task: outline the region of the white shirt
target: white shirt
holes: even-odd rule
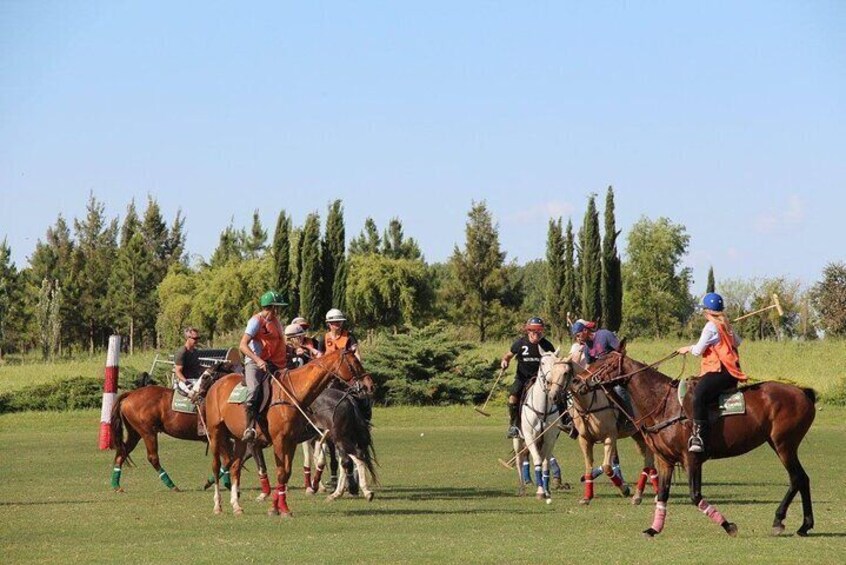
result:
[[[694,355],[701,356],[708,347],[719,343],[720,339],[718,328],[714,322],[708,321],[703,329],[699,340],[695,345],[691,346],[690,352]],[[741,340],[732,330],[732,335],[735,347],[740,345]]]

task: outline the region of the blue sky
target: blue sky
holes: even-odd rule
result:
[[[624,231],[641,216],[666,216],[686,226],[692,239],[687,259],[701,287],[710,264],[719,278],[785,275],[813,283],[827,262],[846,260],[842,231],[846,215],[846,4],[842,2],[351,2],[12,2],[0,2],[0,238],[7,238],[19,268],[60,212],[68,218],[82,216],[89,191],[105,202],[109,215],[121,215],[132,197],[143,207],[148,193],[156,197],[169,220],[180,207],[187,217],[188,250],[209,257],[231,217],[237,226],[248,225],[256,207],[269,230],[284,207],[299,225],[310,210],[324,213],[329,200],[344,199],[348,238],[356,235],[369,215],[383,228],[392,216],[401,217],[407,234],[418,239],[428,260],[444,260],[463,239],[466,214],[473,200],[486,200],[499,223],[501,241],[509,256],[522,262],[543,256],[548,218],[561,215],[580,223],[589,193],[615,186],[618,224]]]

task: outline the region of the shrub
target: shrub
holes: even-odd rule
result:
[[[103,390],[102,380],[84,377],[80,376],[56,382],[28,387],[3,394],[0,398],[0,413],[27,411],[56,411],[80,409],[97,408],[101,406]]]
[[[372,346],[368,347],[366,365],[377,385],[377,399],[386,403],[409,404],[429,404],[470,403],[484,397],[495,370],[495,362],[485,360],[474,344],[461,340],[445,322],[437,322],[422,328],[415,328],[404,334],[378,336]]]

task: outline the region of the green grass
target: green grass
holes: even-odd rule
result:
[[[822,406],[800,453],[812,481],[817,526],[808,540],[792,536],[773,538],[769,534],[775,508],[786,490],[787,474],[766,446],[741,458],[706,464],[704,495],[741,528],[739,538],[731,539],[689,504],[684,483],[674,487],[665,533],[651,543],[638,534],[651,523],[652,503],[635,507],[617,496],[605,479],[597,483],[598,497],[590,507],[578,506],[579,491],[557,492],[552,505],[514,496],[515,475],[498,466],[495,459],[508,455],[504,416],[484,419],[468,407],[376,409],[374,421],[382,484],[373,503],[351,498],[328,503],[321,497],[307,497],[300,487],[302,477],[298,460],[289,501],[296,518],[287,521],[264,516],[268,505],[252,502],[258,490],[254,472],[246,475],[245,516],[234,517],[226,503],[224,516],[212,515],[212,494],[199,488],[210,466],[203,445],[164,438],[160,449],[163,463],[176,483],[187,492],[168,493],[145,460],[142,449],[135,452],[138,467],[125,471],[122,481],[128,492],[119,496],[109,489],[111,453],[96,451],[98,411],[0,415],[0,537],[4,563],[35,562],[301,562],[513,562],[542,562],[584,560],[592,562],[649,562],[664,561],[786,563],[810,560],[816,563],[842,563],[846,554],[846,497],[840,472],[846,465],[842,439],[846,426],[846,409]],[[556,452],[571,483],[583,470],[577,444],[562,437]],[[640,466],[628,440],[621,444],[623,467],[629,480]],[[786,522],[792,533],[801,523],[801,506],[797,497]]]

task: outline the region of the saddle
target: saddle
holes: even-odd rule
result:
[[[719,395],[716,401],[711,403],[708,408],[709,414],[709,420],[713,422],[723,417],[735,415],[743,415],[746,411],[746,406],[744,394],[744,388],[728,389]],[[680,379],[678,386],[678,399],[688,419],[693,412],[693,400],[692,393],[699,381],[698,376],[685,379]]]
[[[271,394],[271,379],[267,378],[263,382],[261,386],[257,391],[258,399],[258,414],[264,414],[270,404]],[[244,404],[247,396],[247,387],[244,379],[242,378],[241,382],[235,386],[231,392],[227,402],[230,404]]]

